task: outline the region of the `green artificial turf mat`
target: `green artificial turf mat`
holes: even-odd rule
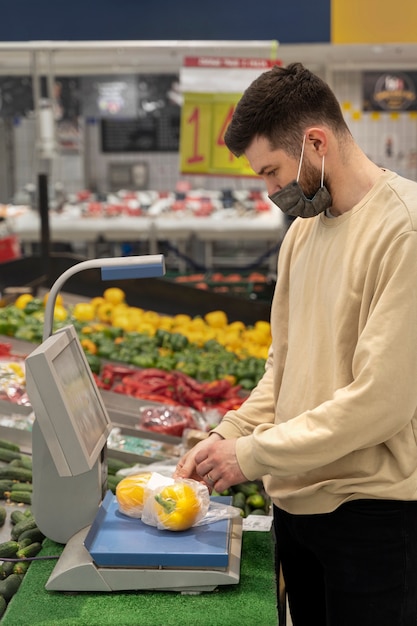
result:
[[[243,532],[241,573],[239,585],[219,586],[215,591],[194,595],[183,595],[177,592],[153,591],[105,592],[58,592],[45,590],[45,585],[56,562],[52,560],[35,561],[30,566],[17,593],[12,599],[1,621],[1,626],[220,626],[276,626],[278,622],[276,603],[276,591],[272,532]],[[47,556],[61,554],[62,546],[46,538],[40,555]]]

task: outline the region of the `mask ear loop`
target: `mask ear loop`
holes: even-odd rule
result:
[[[300,158],[297,175],[296,182],[298,183],[300,175],[303,157],[305,148],[306,136],[307,135],[304,135],[303,140]]]
[[[324,185],[324,160],[325,158],[323,154],[322,159],[321,177],[321,187],[325,186]]]

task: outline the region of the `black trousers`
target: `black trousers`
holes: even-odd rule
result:
[[[387,500],[357,500],[342,505],[333,513],[310,515],[292,515],[274,506],[274,523],[277,545],[277,581],[279,566],[282,569],[293,626],[417,626],[417,502],[410,502]]]

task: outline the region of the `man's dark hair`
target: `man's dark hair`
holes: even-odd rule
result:
[[[226,131],[224,139],[227,146],[235,156],[241,156],[246,150],[256,136],[266,137],[270,142],[272,149],[282,149],[292,156],[299,156],[301,143],[305,129],[310,125],[327,125],[337,134],[344,134],[349,132],[338,101],[327,83],[304,67],[301,63],[293,63],[285,67],[275,66],[270,70],[261,74],[245,91],[237,105],[230,124]]]

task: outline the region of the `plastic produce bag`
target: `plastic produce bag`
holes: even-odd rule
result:
[[[144,504],[147,485],[152,476],[152,472],[147,471],[135,474],[124,477],[117,485],[115,494],[120,512],[130,517],[141,519]]]
[[[142,514],[142,522],[154,526],[161,530],[180,531],[232,517],[240,516],[240,510],[235,507],[210,501],[210,492],[204,483],[191,479],[169,479],[163,477],[155,481],[151,478],[146,487],[145,501]]]
[[[204,484],[190,479],[174,480],[169,484],[162,484],[152,490],[148,487],[149,494],[146,498],[142,515],[142,521],[159,529],[175,531],[181,531],[189,529],[202,519],[207,512],[210,504],[209,491]]]
[[[161,530],[182,531],[192,527],[210,523],[223,519],[240,516],[240,509],[233,506],[211,501],[209,490],[204,483],[191,479],[177,479],[155,472],[146,471],[127,476],[120,481],[116,488],[116,497],[120,512],[130,517],[141,519],[143,523],[156,527]]]
[[[145,406],[140,408],[138,427],[142,429],[172,436],[181,437],[185,429],[194,428],[201,430],[208,430],[208,425],[202,414],[190,407],[162,405],[160,406]]]

